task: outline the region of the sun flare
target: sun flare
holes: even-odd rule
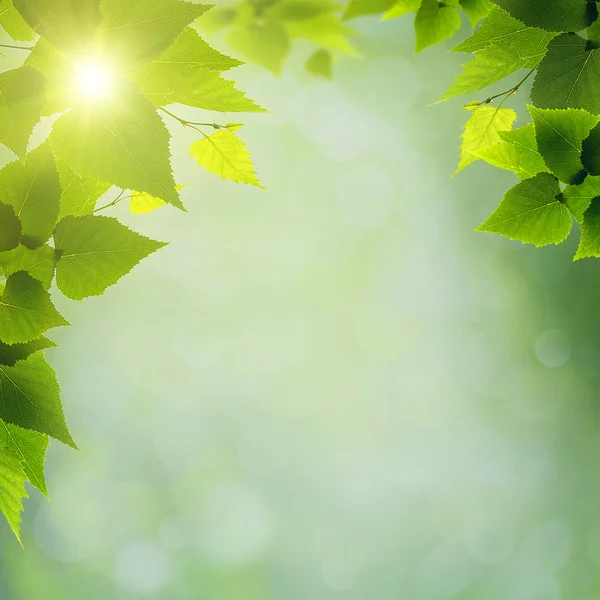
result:
[[[105,99],[111,95],[114,85],[114,76],[110,66],[103,62],[98,60],[92,60],[80,63],[75,66],[75,82],[76,88],[80,96],[88,100],[98,100]]]

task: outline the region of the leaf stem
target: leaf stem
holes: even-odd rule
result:
[[[500,105],[500,108],[508,98],[513,95],[517,93],[522,86],[536,70],[535,66],[517,85],[505,91],[495,95],[491,96],[484,101],[478,103],[479,106],[491,103],[494,100],[500,97],[504,96],[504,97]]]
[[[198,122],[188,121],[172,113],[163,107],[158,107],[161,111],[175,119],[185,127],[190,127],[196,130],[196,126],[210,127],[216,130],[225,129],[228,127],[214,123],[202,123]]]
[[[132,198],[132,195],[127,196],[123,197],[125,192],[123,189],[118,196],[111,202],[101,207],[94,210],[93,213],[96,213],[106,209],[117,205],[120,201]]]
[[[34,47],[14,45],[6,44],[0,44],[0,47],[7,48],[23,50],[31,51]]]

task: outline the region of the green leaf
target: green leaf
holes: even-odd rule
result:
[[[403,16],[408,13],[413,12],[417,12],[421,5],[422,0],[397,0],[384,14],[382,18],[384,20],[396,18]]]
[[[282,22],[310,20],[331,12],[338,13],[340,6],[337,2],[330,0],[281,0],[267,7],[264,12],[266,18]],[[379,2],[383,0],[367,0],[373,2]]]
[[[186,28],[176,39],[172,45],[156,59],[149,64],[155,65],[164,63],[174,68],[175,72],[190,76],[199,68],[211,71],[223,72],[243,64],[243,62],[220,53],[204,41],[194,29]]]
[[[129,206],[132,213],[136,215],[148,214],[166,205],[161,199],[152,196],[146,193],[142,193],[133,191],[131,197]]]
[[[486,147],[474,152],[477,157],[496,167],[514,172],[520,179],[527,179],[541,172],[547,171],[547,167],[538,151],[534,127],[531,123],[523,127],[512,131],[498,132],[503,143]]]
[[[583,141],[582,146],[581,161],[586,170],[592,175],[596,176],[600,175],[600,124],[594,127],[587,138]]]
[[[313,19],[302,21],[297,21],[286,23],[286,30],[291,38],[307,40],[317,46],[352,56],[356,56],[359,54],[352,44],[349,38],[354,34],[354,30],[344,24],[336,15],[331,14],[327,14]]]
[[[23,498],[28,498],[24,484],[26,477],[20,458],[16,452],[6,447],[0,446],[0,509],[6,518],[16,538],[21,542],[20,531],[21,517],[21,513],[23,509]]]
[[[535,32],[543,31],[529,26],[514,18],[508,13],[497,6],[493,6],[488,16],[478,29],[473,34],[473,35],[457,46],[453,51],[457,52],[472,53],[476,53],[493,44],[499,42],[511,42],[516,38],[527,39],[529,34],[537,35]],[[552,36],[556,34],[554,34],[546,33]]]
[[[55,343],[44,337],[25,343],[13,344],[11,345],[0,342],[0,365],[9,366],[13,366],[18,362],[26,359],[33,354],[45,349],[55,347]],[[0,444],[6,445],[2,440],[0,428]]]
[[[548,109],[540,109],[529,105],[529,110],[535,126],[537,142],[539,151],[550,171],[562,181],[572,184],[580,182],[585,178],[585,172],[581,159],[582,143],[587,137],[598,121],[598,118],[581,109],[556,110]]]
[[[531,31],[524,40],[516,36],[510,41],[497,41],[478,52],[470,62],[465,64],[463,73],[459,75],[454,83],[443,97],[442,101],[461,95],[474,92],[484,88],[504,78],[519,69],[531,69],[537,66],[544,56],[547,45],[551,38],[543,32]]]
[[[493,5],[491,4],[490,0],[460,0],[461,7],[468,17],[473,27],[475,27],[483,18],[487,16]]]
[[[16,154],[20,156],[25,154],[29,139],[36,123],[40,120],[45,101],[44,93],[45,81],[38,71],[27,66],[0,73],[0,141]]]
[[[47,244],[33,250],[21,245],[13,250],[0,253],[0,270],[7,278],[20,271],[27,271],[31,276],[40,281],[45,289],[49,289],[53,278],[57,260],[55,250]]]
[[[350,0],[342,19],[347,20],[367,15],[380,14],[389,10],[397,3],[397,0]]]
[[[43,105],[42,114],[47,116],[66,111],[71,107],[74,100],[72,90],[75,73],[73,61],[69,60],[68,56],[58,50],[51,44],[43,39],[39,39],[25,61],[25,66],[34,69],[42,75],[45,81],[45,101]]]
[[[561,201],[560,189],[557,178],[547,173],[539,173],[533,178],[524,180],[508,191],[505,197],[491,216],[477,230],[502,234],[512,239],[538,246],[561,243],[566,239],[570,231],[572,223],[568,208]]]
[[[11,367],[0,365],[0,418],[4,421],[25,429],[48,435],[74,448],[77,447],[67,428],[60,400],[60,390],[54,371],[48,364],[41,353],[37,353]]]
[[[53,155],[48,144],[44,144],[27,155],[23,161],[17,161],[7,164],[0,172],[0,195],[5,203],[13,207],[22,225],[22,243],[31,248],[39,247],[49,240],[59,215],[61,189],[57,170]]]
[[[123,189],[135,189],[147,192],[179,208],[183,208],[175,187],[170,163],[169,144],[170,136],[164,124],[153,106],[135,90],[130,89],[120,94],[117,102],[77,107],[56,122],[50,137],[53,150],[58,158],[66,163],[81,177],[90,177],[96,180],[113,184]]]
[[[460,27],[461,21],[459,13],[453,8],[449,6],[443,5],[437,0],[423,0],[415,18],[416,44],[416,53],[420,52],[428,47],[443,41],[453,36]]]
[[[0,203],[0,257],[3,252],[11,250],[18,247],[22,232],[22,225],[12,206],[6,204]]]
[[[291,43],[287,31],[283,25],[274,21],[269,21],[263,24],[254,24],[249,26],[232,29],[227,36],[227,42],[234,52],[239,53],[250,61],[262,66],[276,74],[280,74],[285,60],[291,49]]]
[[[308,59],[306,63],[306,70],[310,73],[316,76],[328,79],[332,78],[332,56],[330,52],[324,49],[319,49],[312,54]]]
[[[588,49],[586,40],[575,34],[564,34],[551,41],[548,47],[547,53],[538,68],[531,95],[534,105],[543,108],[582,108],[594,114],[600,114],[600,49]]]
[[[565,203],[579,223],[582,223],[585,213],[589,207],[593,199],[600,197],[600,177],[588,175],[582,183],[578,185],[567,185],[563,191],[563,195]]]
[[[475,109],[466,124],[462,138],[461,155],[459,164],[455,173],[456,174],[478,158],[474,153],[488,147],[500,143],[500,132],[507,131],[511,129],[516,118],[516,114],[512,109],[497,108],[486,105]]]
[[[546,164],[538,151],[533,124],[530,123],[524,127],[510,131],[499,131],[502,143],[475,151],[475,156],[498,168],[514,172],[520,179],[527,179],[547,170]]]
[[[78,50],[90,44],[95,30],[100,21],[99,0],[13,0],[14,5],[31,28],[39,35],[46,39],[57,47],[69,50]]]
[[[19,41],[30,41],[34,39],[35,35],[33,31],[20,14],[14,7],[12,0],[0,0],[0,24],[11,37],[13,39]]]
[[[30,430],[26,430],[11,424],[0,421],[0,446],[7,448],[15,453],[20,460],[27,480],[45,495],[48,496],[48,492],[44,474],[44,463],[48,442],[48,436]]]
[[[203,138],[193,143],[190,149],[191,156],[195,158],[199,166],[203,167],[222,178],[255,186],[262,187],[256,175],[250,154],[244,142],[230,129],[222,129],[211,135]]]
[[[180,103],[204,109],[225,112],[259,112],[263,110],[236,88],[233,82],[222,78],[219,72],[238,63],[219,54],[207,54],[205,42],[195,33],[190,31],[177,39],[174,45],[156,60],[149,63],[143,67],[133,76],[147,98],[159,107],[174,103]]]
[[[171,45],[184,28],[212,7],[207,4],[195,4],[179,0],[126,0],[101,0],[101,7],[104,18],[99,28],[100,39],[106,49],[110,51],[118,60],[120,64],[125,64],[129,66],[140,65],[158,56]]]
[[[97,201],[103,194],[107,192],[111,185],[106,183],[100,182],[90,177],[82,177],[76,174],[64,161],[58,162],[58,168],[62,192],[60,200],[60,207],[59,220],[68,215],[73,215],[78,216],[92,213],[96,205]]]
[[[575,256],[573,260],[578,260],[584,258],[600,257],[600,198],[594,197],[591,201],[590,205],[585,213],[581,227],[581,236],[580,243]]]
[[[87,215],[78,217],[68,216],[58,223],[54,236],[55,246],[61,257],[57,266],[57,286],[69,299],[80,300],[90,296],[100,295],[108,288],[129,272],[139,261],[165,245],[134,232],[114,219],[109,217]]]
[[[54,307],[47,292],[40,281],[23,271],[10,275],[7,279],[3,295],[0,299],[0,340],[8,344],[28,342],[37,338],[50,329],[61,326],[68,326],[69,324],[58,312]]]
[[[494,0],[495,3],[504,9],[517,19],[530,26],[540,27],[549,31],[564,32],[576,32],[584,29],[594,21],[598,15],[595,5],[585,0],[545,0],[541,2],[537,0]]]

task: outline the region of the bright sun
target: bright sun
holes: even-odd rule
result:
[[[91,100],[97,100],[104,99],[111,95],[114,84],[114,77],[112,71],[108,65],[98,60],[92,60],[77,64],[75,68],[76,74],[76,80],[75,82],[78,93],[84,98]]]

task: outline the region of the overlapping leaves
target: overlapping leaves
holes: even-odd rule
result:
[[[171,167],[169,126],[194,128],[199,136],[191,151],[198,164],[223,178],[259,185],[247,148],[231,126],[190,122],[164,107],[176,103],[217,112],[258,112],[264,110],[244,95],[224,73],[242,63],[211,48],[193,27],[194,21],[211,9],[210,5],[178,0],[1,0],[0,24],[14,40],[33,43],[21,66],[0,74],[0,140],[16,157],[0,170],[0,508],[18,538],[25,480],[47,494],[43,465],[49,437],[76,448],[65,421],[57,376],[44,357],[44,350],[56,345],[48,337],[55,328],[70,325],[54,306],[52,284],[69,299],[78,300],[104,293],[141,260],[165,245],[129,229],[114,217],[97,214],[130,197],[132,211],[139,214],[168,205],[184,209]],[[43,115],[55,115],[50,136],[36,148],[30,144],[31,134]],[[104,88],[97,89],[92,68],[100,64],[110,75]],[[112,192],[113,200],[97,208],[100,197]],[[81,87],[81,79],[91,85],[93,93]]]
[[[575,220],[581,227],[581,242],[575,258],[600,257],[600,61],[600,25],[596,3],[585,0],[555,0],[545,3],[534,0],[496,0],[488,16],[474,34],[458,46],[456,51],[474,54],[442,100],[466,94],[473,94],[507,77],[513,77],[513,88],[501,83],[503,91],[490,95],[487,99],[469,102],[466,107],[471,113],[464,131],[459,169],[478,160],[515,173],[522,181],[508,191],[497,209],[479,228],[538,246],[560,243],[566,239]],[[529,112],[531,123],[513,130],[517,115],[506,103],[531,77],[533,82]]]

